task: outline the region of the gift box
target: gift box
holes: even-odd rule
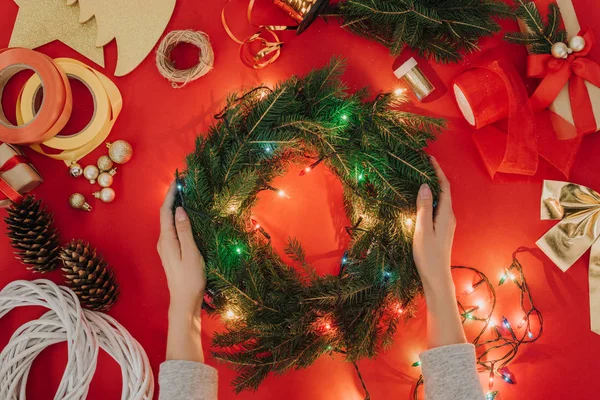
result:
[[[4,208],[10,206],[13,201],[18,201],[20,195],[28,193],[40,185],[43,181],[42,177],[19,148],[10,144],[4,143],[0,145],[0,208]]]
[[[570,79],[562,88],[548,108],[554,114],[552,119],[553,125],[559,139],[570,139],[577,136],[593,133],[600,130],[600,88],[588,81],[584,81],[585,87],[580,95],[584,97],[589,95],[589,103],[588,99],[582,98],[575,100],[571,99],[570,88],[571,80],[578,77]],[[562,21],[567,32],[568,39],[582,34],[582,28],[572,0],[533,0],[534,3],[542,15],[546,15],[550,4],[556,2],[560,10]],[[591,112],[593,112],[586,121],[575,121],[579,118],[573,114],[574,106],[582,103],[587,104],[591,104]],[[520,25],[522,31],[528,31],[526,25],[521,22]],[[595,29],[595,23],[589,27]]]

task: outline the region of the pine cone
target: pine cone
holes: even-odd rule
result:
[[[59,236],[54,225],[53,215],[49,213],[40,200],[36,201],[34,197],[28,196],[19,204],[14,204],[7,210],[9,215],[5,219],[8,229],[8,237],[10,238],[12,247],[16,249],[15,254],[17,258],[31,270],[41,273],[46,273],[56,269],[60,249]]]
[[[115,279],[113,271],[97,252],[90,245],[79,240],[74,240],[61,250],[60,256],[63,262],[62,272],[68,286],[74,291],[78,297],[82,306],[95,311],[108,311],[117,300],[119,293],[118,286]]]

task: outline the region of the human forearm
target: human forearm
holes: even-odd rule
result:
[[[201,325],[200,312],[186,307],[180,307],[176,305],[171,305],[169,312],[169,322],[166,357],[167,360],[182,360],[199,362],[204,363],[204,357],[201,339]]]
[[[437,280],[434,285],[424,282],[424,289],[428,312],[427,325],[428,346],[430,349],[442,346],[454,344],[466,343],[466,339],[457,306],[455,294],[455,289],[449,272],[448,275]]]

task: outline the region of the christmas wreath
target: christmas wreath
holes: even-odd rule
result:
[[[327,67],[311,72],[303,78],[293,77],[272,88],[260,86],[239,97],[233,94],[206,136],[198,137],[195,151],[188,156],[186,172],[178,175],[178,203],[188,211],[197,243],[206,261],[208,280],[205,307],[210,313],[222,316],[227,330],[214,336],[215,358],[232,364],[239,373],[233,383],[237,391],[256,389],[270,372],[281,373],[291,368],[307,367],[323,354],[339,352],[351,363],[363,357],[375,357],[380,349],[390,345],[400,319],[409,314],[411,301],[423,288],[412,259],[412,231],[415,196],[421,183],[429,183],[434,192],[438,191],[435,173],[423,148],[444,126],[441,120],[404,112],[397,107],[402,100],[392,94],[381,94],[368,101],[366,90],[350,95],[340,77],[344,69],[344,60],[333,59]],[[352,239],[337,276],[319,276],[307,262],[301,244],[290,238],[285,251],[297,265],[287,266],[271,247],[269,233],[252,219],[252,208],[260,191],[271,190],[286,195],[269,183],[296,163],[302,163],[303,172],[324,164],[339,178],[343,186],[345,208],[352,225],[346,228]]]

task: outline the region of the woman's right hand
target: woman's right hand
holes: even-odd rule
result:
[[[456,303],[455,289],[451,274],[451,254],[456,222],[452,208],[449,182],[436,160],[432,156],[431,161],[435,168],[442,192],[440,196],[435,215],[433,205],[433,195],[428,185],[421,186],[417,197],[417,219],[414,236],[413,247],[414,260],[423,284],[428,313],[428,347],[432,348],[454,344],[465,343],[466,339]]]
[[[431,162],[435,168],[441,191],[435,215],[433,205],[433,197],[430,187],[426,184],[422,185],[419,191],[417,201],[417,218],[413,243],[413,251],[415,263],[424,286],[425,292],[436,291],[452,282],[450,272],[452,246],[456,225],[456,221],[453,211],[450,190],[450,184],[435,158],[431,157]]]

